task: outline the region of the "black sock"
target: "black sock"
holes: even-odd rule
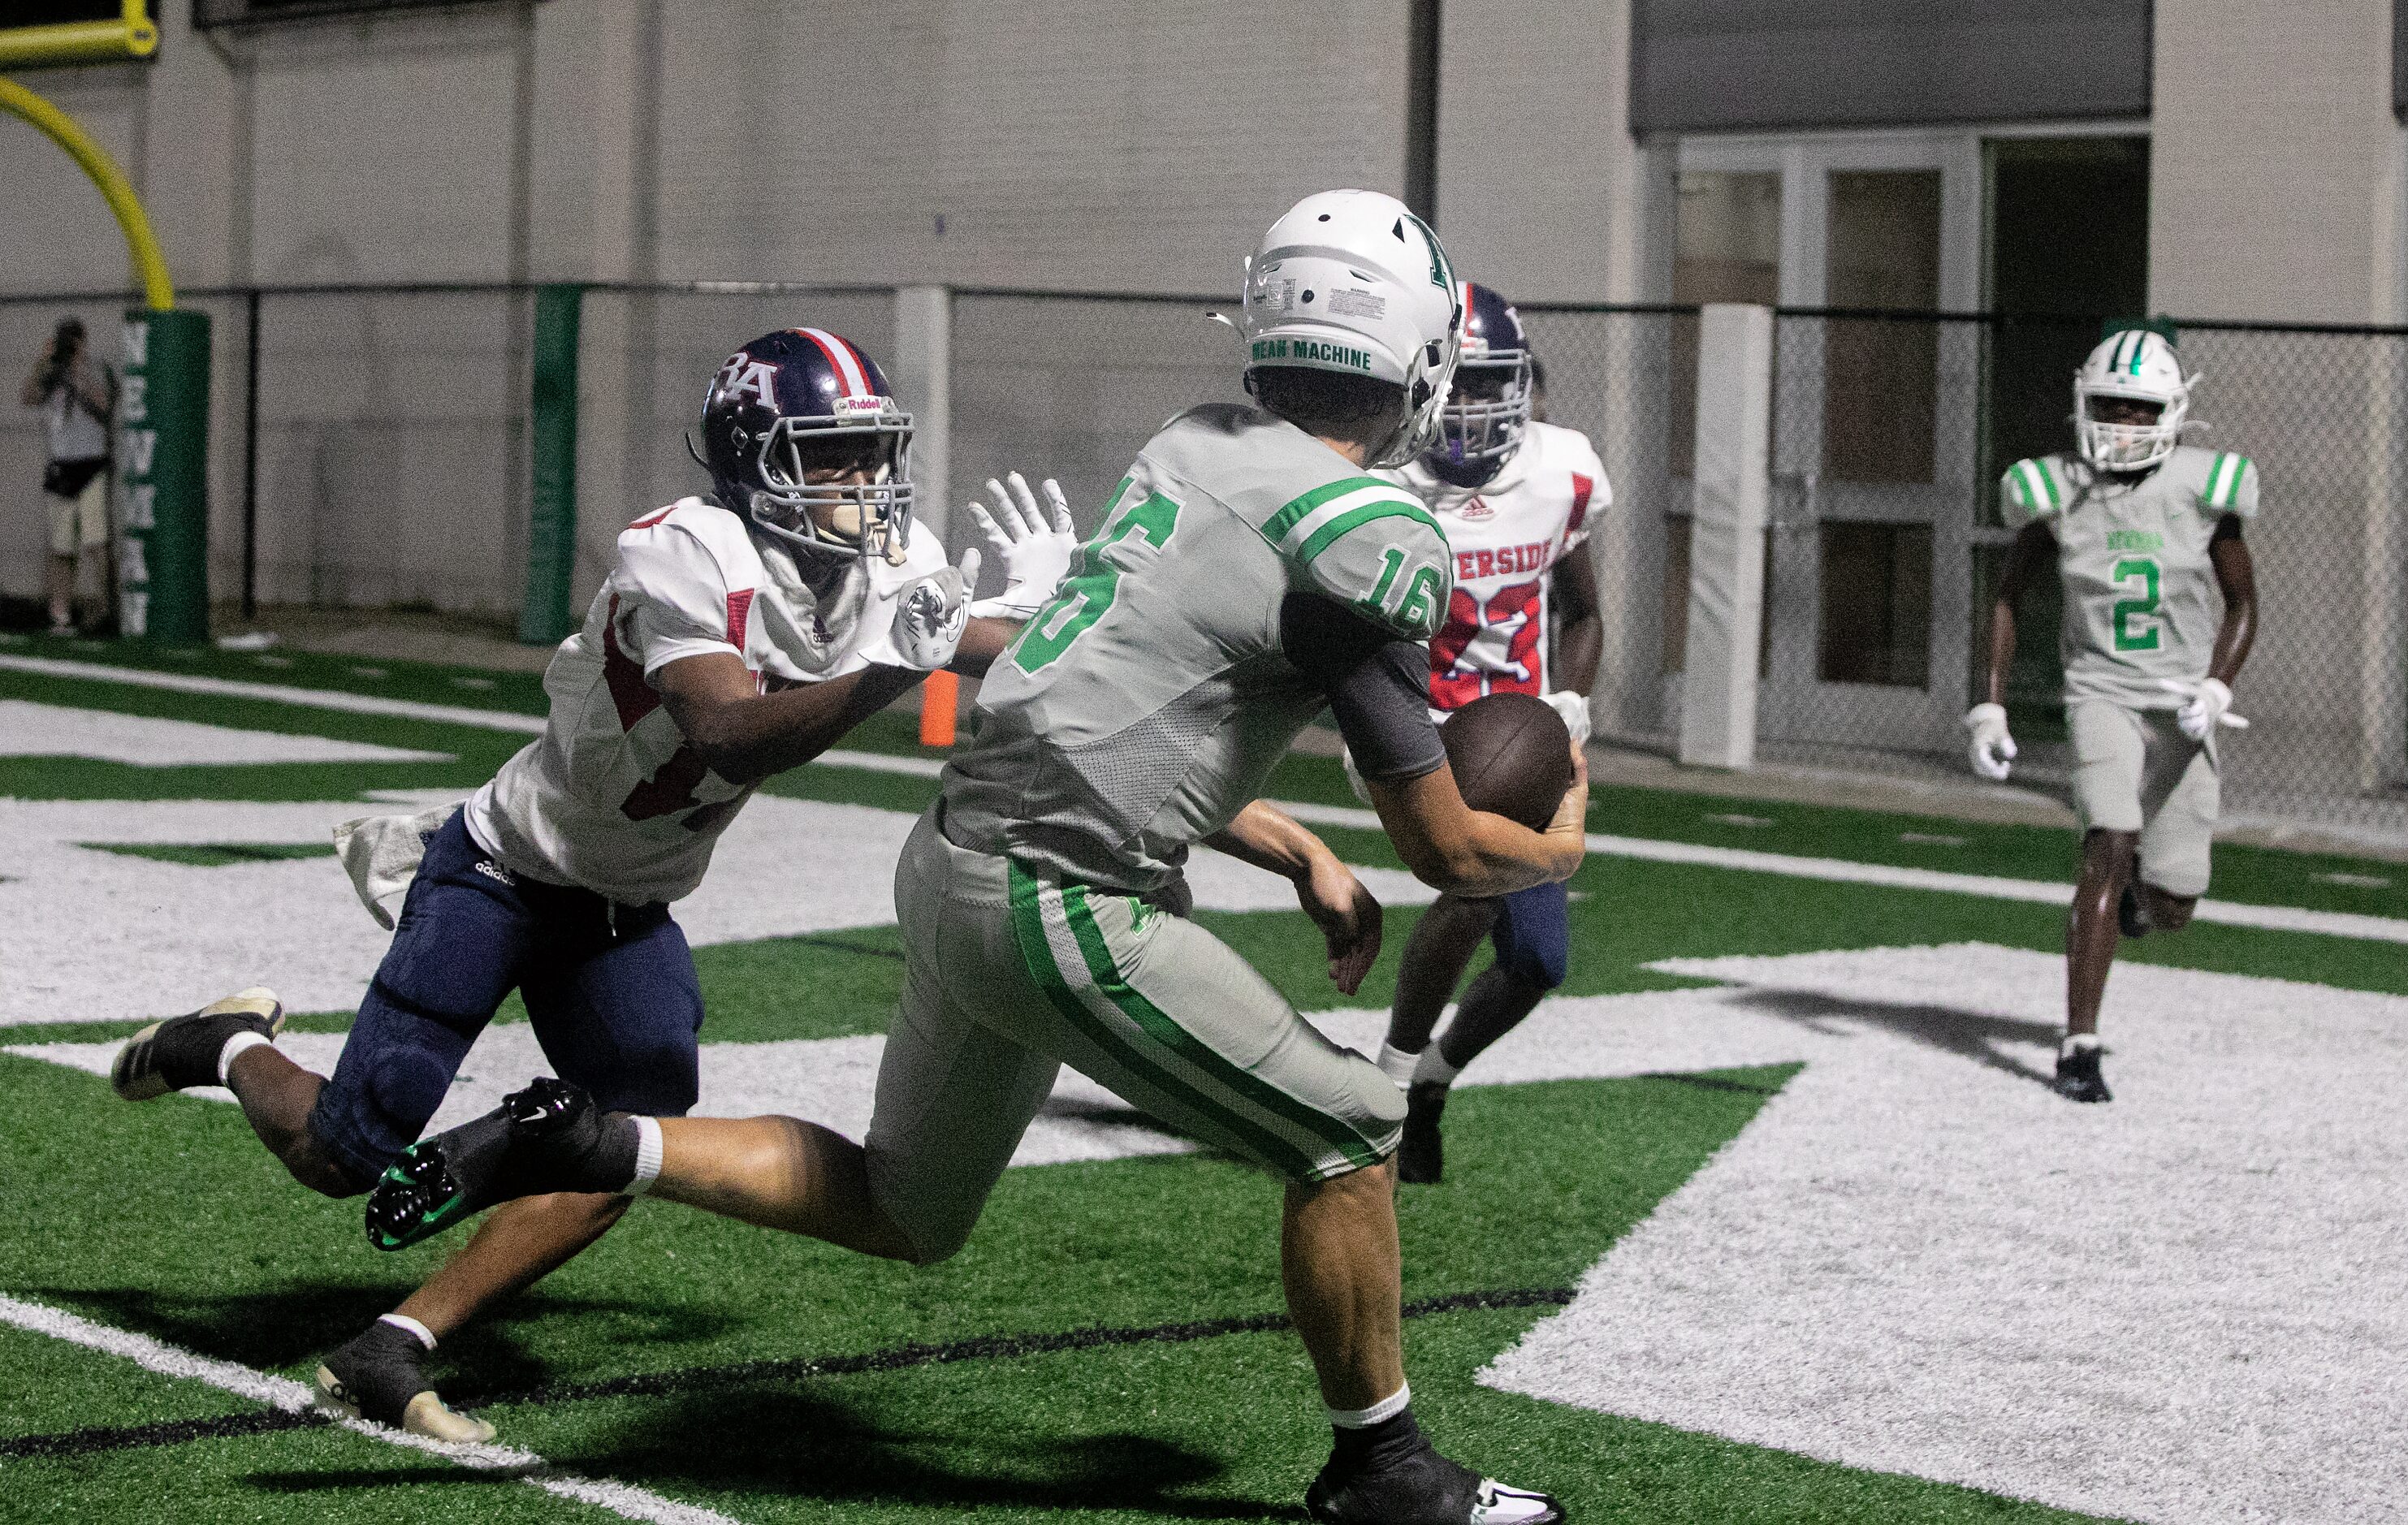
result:
[[[1333,1464],[1345,1473],[1375,1473],[1389,1470],[1419,1454],[1428,1447],[1409,1407],[1367,1427],[1334,1427]]]
[[[609,1192],[624,1192],[633,1183],[636,1173],[640,1133],[635,1115],[612,1112],[601,1118],[598,1142],[580,1162],[580,1174],[592,1183],[586,1190]]]

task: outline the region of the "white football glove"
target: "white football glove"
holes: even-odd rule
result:
[[[980,501],[968,506],[988,542],[1001,558],[1008,584],[1001,593],[972,605],[970,613],[978,618],[1028,619],[1047,603],[1065,576],[1078,544],[1066,499],[1056,481],[1049,477],[1040,485],[1051,507],[1050,527],[1024,477],[1014,471],[1008,476],[1010,488],[991,477],[986,486],[998,506],[993,516]]]
[[[2250,722],[2230,711],[2232,696],[2228,685],[2211,677],[2194,683],[2170,678],[2158,679],[2159,688],[2186,699],[2185,704],[2177,712],[2177,724],[2186,736],[2195,741],[2204,741],[2217,726],[2244,730]]]
[[[1971,734],[1970,756],[1972,768],[1978,775],[1994,781],[2004,781],[2008,777],[2018,748],[2009,734],[2006,710],[2000,704],[1985,703],[1974,705],[1964,718],[1963,723]]]
[[[1572,744],[1576,747],[1584,745],[1591,734],[1591,720],[1588,697],[1568,690],[1546,693],[1543,700],[1562,718],[1570,732]]]
[[[905,667],[924,672],[944,668],[953,659],[969,616],[969,591],[976,582],[982,556],[975,547],[965,549],[959,566],[947,566],[907,583],[900,591],[890,634],[891,643]]]

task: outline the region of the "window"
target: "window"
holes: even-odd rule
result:
[[[1929,524],[1826,520],[1819,526],[1821,559],[1819,677],[1823,681],[1926,688],[1928,682],[1933,535]]]
[[[1842,481],[1925,483],[1933,480],[1939,332],[1929,321],[1832,320],[1824,332],[1824,476]],[[1831,172],[1827,242],[1827,305],[1841,308],[1933,309],[1939,299],[1941,173],[1936,170]]]

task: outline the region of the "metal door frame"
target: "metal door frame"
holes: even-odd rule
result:
[[[1773,448],[1772,547],[1765,606],[1770,636],[1770,666],[1759,693],[1759,731],[1765,740],[1926,748],[1949,745],[1967,700],[1979,390],[1979,343],[1971,335],[1941,345],[1941,364],[1962,363],[1968,374],[1942,382],[1943,407],[1935,409],[1935,481],[1930,484],[1831,484],[1821,478],[1823,376],[1819,350],[1784,341],[1777,349],[1774,394],[1793,406],[1776,414]],[[1829,175],[1836,170],[1929,169],[1941,172],[1939,306],[1959,312],[1979,308],[1983,280],[1982,225],[1984,132],[1962,130],[1685,138],[1677,146],[1677,170],[1780,174],[1782,193],[1779,304],[1784,308],[1818,309],[1826,305]],[[1827,519],[1928,523],[1932,532],[1931,605],[1926,688],[1823,682],[1818,676],[1820,523]]]

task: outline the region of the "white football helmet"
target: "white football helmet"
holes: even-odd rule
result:
[[[1246,263],[1240,332],[1248,346],[1248,370],[1285,364],[1366,377],[1399,386],[1405,397],[1395,432],[1372,449],[1368,466],[1399,466],[1435,443],[1459,349],[1459,284],[1435,234],[1398,200],[1379,192],[1342,189],[1305,197],[1273,224]]]
[[[2093,466],[2109,472],[2136,472],[2162,462],[2175,449],[2186,422],[2193,378],[2186,377],[2172,345],[2160,335],[2145,329],[2126,329],[2112,335],[2092,350],[2074,377],[2074,420],[2081,455]],[[2158,417],[2151,423],[2109,422],[2094,417],[2093,401],[2106,397],[2157,404]]]

